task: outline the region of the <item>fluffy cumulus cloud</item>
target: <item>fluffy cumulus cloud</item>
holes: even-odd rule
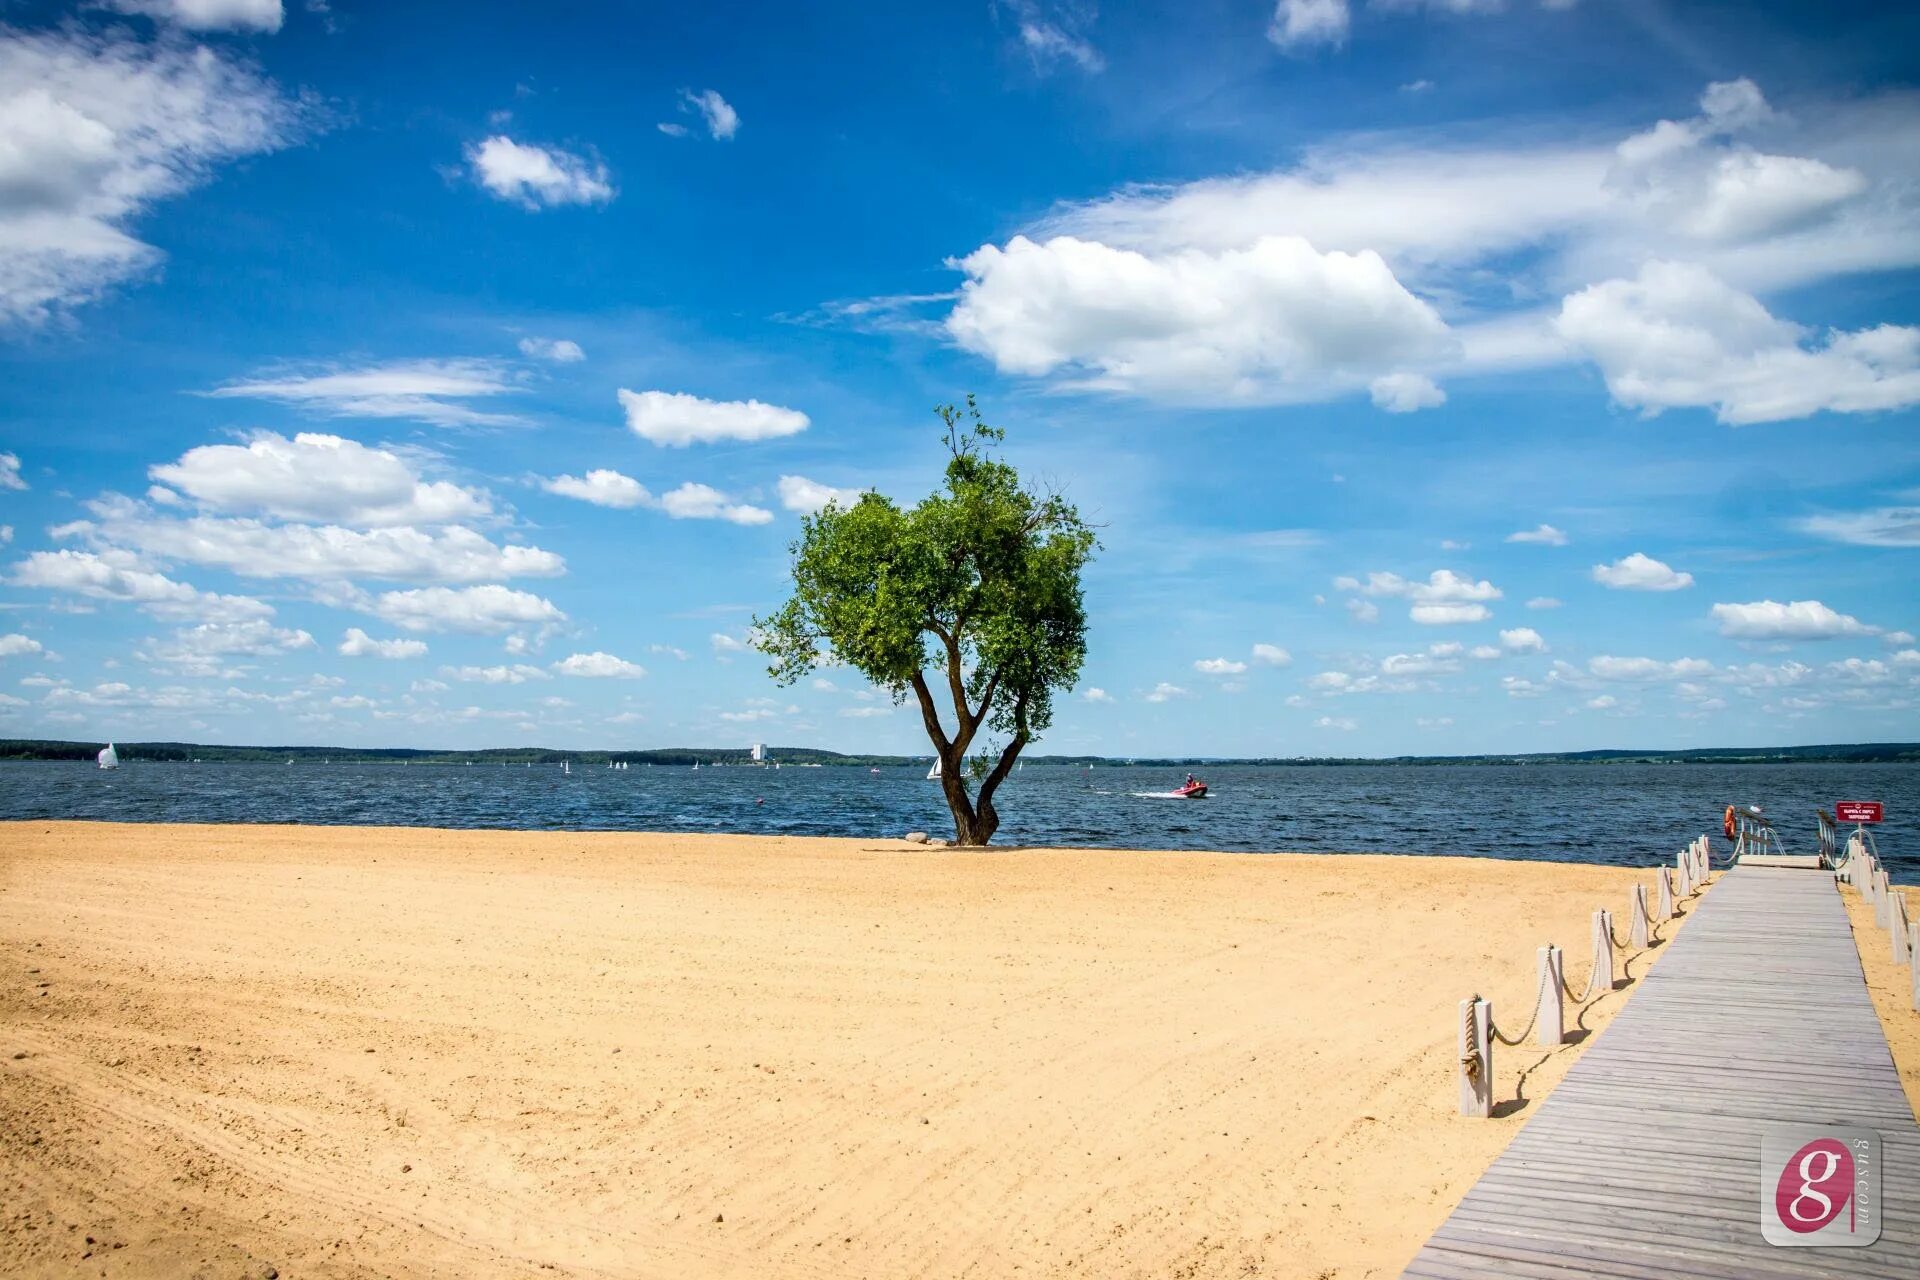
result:
[[[423,481],[415,467],[394,452],[326,434],[302,433],[290,439],[264,431],[244,445],[209,445],[188,450],[178,461],[151,467],[149,477],[212,511],[364,527],[449,523],[491,515],[491,508],[484,494],[449,483]]]
[[[125,548],[151,558],[219,567],[244,577],[336,581],[364,578],[408,582],[473,582],[497,578],[558,576],[566,570],[562,557],[536,547],[497,543],[463,524],[433,527],[407,525],[358,529],[330,524],[278,523],[246,517],[197,516],[177,518],[157,512],[151,505],[113,494],[87,504],[95,519],[74,522],[55,531],[62,536],[86,540],[101,548]]]
[[[782,505],[787,511],[802,514],[815,514],[831,503],[843,508],[849,508],[859,501],[863,490],[833,487],[798,475],[781,475],[778,481],[777,489]]]
[[[766,509],[734,501],[725,493],[704,484],[688,482],[661,495],[658,504],[660,509],[673,519],[718,519],[741,525],[755,525],[769,523],[774,516]]]
[[[334,417],[414,420],[440,426],[513,425],[524,421],[515,415],[479,409],[463,402],[515,393],[524,389],[507,368],[495,361],[476,359],[402,360],[358,367],[288,368],[224,384],[202,394],[212,397],[260,399],[293,405],[317,414]]]
[[[107,6],[126,13],[141,14],[194,31],[238,30],[272,33],[279,30],[284,19],[282,0],[107,0]]]
[[[476,182],[495,197],[531,211],[569,205],[594,205],[609,203],[616,194],[605,164],[561,149],[521,143],[497,134],[469,147],[466,155]]]
[[[1636,551],[1612,563],[1593,565],[1589,573],[1593,580],[1610,589],[1664,592],[1692,587],[1694,580],[1690,573],[1677,571],[1663,562]]]
[[[1080,693],[1084,701],[1095,704],[1105,704],[1112,703],[1116,700],[1104,688],[1094,687],[1089,687]]]
[[[584,477],[563,475],[540,481],[541,487],[551,493],[610,508],[629,509],[644,506],[653,501],[651,493],[635,479],[610,469],[589,470]]]
[[[806,413],[754,400],[738,401],[713,401],[689,394],[650,390],[637,392],[622,388],[617,392],[631,432],[655,445],[678,447],[729,440],[753,441],[784,437],[804,431],[811,423]]]
[[[1500,630],[1501,647],[1511,653],[1541,653],[1546,651],[1546,644],[1540,634],[1532,628],[1522,627]]]
[[[1247,664],[1241,661],[1224,658],[1198,659],[1193,664],[1194,671],[1211,676],[1229,676],[1243,674],[1247,669]]]
[[[1504,541],[1510,544],[1526,544],[1556,546],[1566,546],[1569,540],[1564,532],[1547,523],[1541,523],[1535,529],[1518,531],[1508,535]]]
[[[520,339],[518,349],[527,357],[558,363],[576,363],[586,360],[585,352],[577,343],[570,340],[531,336]]]
[[[1798,326],[1775,317],[1755,298],[1724,283],[1703,267],[1689,263],[1649,262],[1634,277],[1597,283],[1564,299],[1556,325],[1561,335],[1593,357],[1617,403],[1653,414],[1669,408],[1710,407],[1720,421],[1736,425],[1804,418],[1820,412],[1857,413],[1903,408],[1920,402],[1920,327],[1888,325],[1810,337]]]
[[[560,675],[585,678],[603,678],[636,679],[646,676],[646,671],[642,666],[602,651],[588,653],[576,653],[554,663],[552,669]]]
[[[1477,581],[1447,569],[1432,571],[1427,581],[1409,580],[1390,572],[1371,572],[1364,581],[1350,577],[1335,578],[1335,589],[1371,596],[1399,597],[1409,600],[1409,619],[1424,625],[1449,625],[1484,621],[1492,615],[1485,602],[1501,599],[1503,592],[1488,580]]]
[[[1406,372],[1396,372],[1376,378],[1369,384],[1370,395],[1375,406],[1391,413],[1402,414],[1435,407],[1445,403],[1446,395],[1431,378],[1421,374]]]
[[[1199,401],[1254,402],[1323,397],[1330,388],[1361,386],[1404,363],[1444,355],[1452,346],[1446,327],[1432,307],[1407,291],[1376,252],[1321,252],[1301,236],[1265,236],[1246,248],[1214,252],[1192,249],[1157,256],[1064,235],[1037,242],[1017,235],[1004,248],[985,245],[957,263],[967,277],[946,328],[961,346],[991,359],[1002,372],[1032,376],[1062,374],[1069,385]]]
[[[258,72],[218,51],[173,39],[142,43],[122,29],[96,35],[65,26],[52,32],[29,33],[0,28],[0,323],[33,323],[158,266],[161,253],[135,236],[134,223],[156,204],[200,185],[224,162],[284,147],[301,133],[305,112]],[[161,8],[239,11],[244,0],[200,0]]]
[[[385,592],[364,602],[368,612],[406,630],[417,632],[460,632],[476,634],[500,634],[520,629],[547,627],[566,621],[566,614],[546,598],[496,583],[459,589],[434,587]]]
[[[20,491],[29,487],[21,475],[21,461],[17,455],[7,452],[0,452],[0,489]]]
[[[1316,46],[1343,44],[1347,38],[1351,22],[1348,0],[1278,0],[1267,30],[1268,39],[1284,50],[1295,51]]]
[[[1649,682],[1691,679],[1711,675],[1714,670],[1713,664],[1705,659],[1686,658],[1664,661],[1647,657],[1626,657],[1611,655],[1603,655],[1590,659],[1586,671],[1593,679],[1616,682]],[[1556,674],[1563,670],[1557,664]]]
[[[340,655],[352,657],[374,657],[392,660],[422,657],[429,651],[425,641],[404,638],[376,639],[360,628],[348,628],[336,650]]]
[[[1711,615],[1719,625],[1720,635],[1735,639],[1765,641],[1825,640],[1878,634],[1881,629],[1863,623],[1853,616],[1840,613],[1821,602],[1813,600],[1780,603],[1770,599],[1747,603],[1718,603],[1712,606]]]
[[[122,553],[101,554],[70,550],[34,552],[13,566],[8,580],[15,585],[48,590],[89,599],[134,604],[154,616],[171,619],[201,619],[230,622],[260,619],[273,615],[272,607],[252,597],[204,592],[139,565],[138,561]]]
[[[1150,703],[1163,703],[1191,696],[1188,690],[1169,682],[1160,682],[1144,696],[1144,700]]]
[[[441,667],[441,674],[459,682],[495,685],[517,685],[533,680],[544,680],[549,678],[548,673],[537,667],[526,664],[500,665],[489,666],[468,665]]]
[[[1252,646],[1252,657],[1254,662],[1260,665],[1275,667],[1285,667],[1293,662],[1292,656],[1287,649],[1267,643],[1258,643]]]
[[[39,641],[19,633],[0,635],[0,658],[39,654],[45,651]]]

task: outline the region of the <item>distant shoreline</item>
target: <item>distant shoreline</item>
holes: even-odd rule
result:
[[[455,751],[420,748],[346,748],[315,746],[239,746],[169,742],[120,742],[116,748],[122,761],[171,763],[296,762],[313,764],[462,765],[568,764],[601,768],[611,761],[646,766],[831,767],[903,767],[926,764],[932,752],[909,755],[861,755],[806,748],[767,747],[764,761],[755,762],[747,748],[668,748],[637,750],[572,750],[552,748],[506,748]],[[1114,767],[1128,765],[1155,767],[1476,766],[1670,764],[1920,763],[1920,742],[1662,750],[1605,749],[1579,752],[1375,757],[1265,757],[1029,755],[1023,758],[1034,765]],[[0,739],[0,762],[90,760],[106,743]]]

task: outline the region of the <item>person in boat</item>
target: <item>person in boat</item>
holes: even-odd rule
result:
[[[1194,786],[1197,780],[1194,774],[1190,773],[1186,776],[1184,787],[1190,788]]]

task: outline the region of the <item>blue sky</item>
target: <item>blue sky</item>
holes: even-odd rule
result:
[[[781,690],[743,645],[751,615],[778,606],[801,511],[868,487],[911,502],[939,479],[933,405],[977,391],[1016,462],[1074,497],[1103,534],[1088,586],[1092,656],[1040,751],[1299,755],[1427,753],[1917,739],[1920,680],[1920,303],[1920,19],[1909,6],[1740,5],[1472,0],[1315,0],[1110,7],[1021,0],[905,6],[363,5],[350,0],[118,0],[0,8],[0,735],[385,745],[633,747],[754,742],[917,752],[919,721],[842,670]]]

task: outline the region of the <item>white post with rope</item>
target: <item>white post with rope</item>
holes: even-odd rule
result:
[[[1632,914],[1629,944],[1634,948],[1644,950],[1650,946],[1649,926],[1650,916],[1647,907],[1646,889],[1644,884],[1634,883],[1630,910]]]
[[[1910,952],[1915,958],[1911,966],[1911,996],[1914,1009],[1920,1012],[1920,924],[1910,924],[1908,937]]]
[[[1542,1046],[1557,1046],[1564,1042],[1565,1034],[1563,999],[1564,963],[1560,947],[1549,944],[1539,948],[1537,954],[1538,984],[1538,1006],[1535,1025],[1535,1043]]]
[[[1459,1109],[1461,1115],[1487,1118],[1491,1116],[1493,1063],[1491,1038],[1492,1012],[1491,1004],[1476,995],[1460,1002],[1458,1019],[1459,1059]]]
[[[1656,883],[1658,891],[1658,922],[1664,922],[1671,919],[1675,913],[1670,872],[1663,866],[1656,868]]]
[[[1910,964],[1911,956],[1909,945],[1909,923],[1904,893],[1889,893],[1888,928],[1893,963],[1903,966]]]
[[[1889,921],[1890,880],[1885,870],[1877,870],[1875,878],[1875,919],[1877,926],[1886,927]]]
[[[1690,879],[1690,863],[1686,854],[1683,850],[1676,858],[1676,868],[1678,875],[1677,894],[1683,899],[1690,896],[1693,892]]]
[[[1615,981],[1614,956],[1611,915],[1605,909],[1595,911],[1593,918],[1593,977],[1590,981],[1588,992],[1589,997],[1612,989]]]

